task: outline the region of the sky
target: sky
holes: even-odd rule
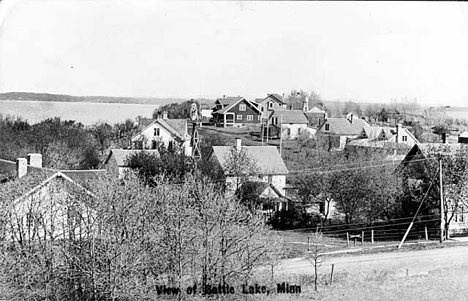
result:
[[[316,91],[325,100],[351,100],[367,102],[388,102],[392,99],[416,98],[419,104],[436,105],[468,106],[468,3],[450,2],[366,2],[213,1],[73,0],[3,0],[0,4],[0,92],[23,91],[83,95],[128,96],[142,97],[215,98],[225,95],[243,96],[249,99],[264,97],[268,93],[289,93],[293,90]]]

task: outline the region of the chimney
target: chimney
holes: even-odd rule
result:
[[[237,152],[240,152],[242,147],[242,139],[240,138],[236,138],[236,148]]]
[[[168,113],[167,111],[163,111],[162,115],[163,113],[162,118],[164,119],[168,119],[168,115],[167,117]]]
[[[35,167],[42,168],[42,155],[37,153],[30,153],[32,154],[28,154],[27,157],[28,165]]]
[[[448,144],[449,133],[442,133],[442,140],[443,144]]]
[[[223,98],[226,98],[226,95],[223,95]]]
[[[17,175],[18,179],[24,177],[27,173],[27,159],[25,158],[17,158],[16,163],[17,171]]]
[[[401,140],[402,130],[402,124],[398,123],[397,126],[396,139],[396,143],[402,142],[399,140]]]

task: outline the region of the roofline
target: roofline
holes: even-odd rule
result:
[[[225,113],[222,114],[224,114],[237,104],[243,100],[245,100],[249,103],[250,103],[253,108],[258,112],[256,113],[261,113],[261,112],[256,105],[252,102],[243,97],[242,98],[230,105],[225,108],[220,109],[220,110],[225,109]],[[221,114],[216,111],[214,112],[211,113],[213,114]]]
[[[169,129],[163,124],[159,122],[157,122],[161,120],[162,119],[157,119],[155,120],[143,129],[133,136],[132,135],[131,140],[138,136],[147,129],[154,124],[157,123],[167,130],[168,131],[169,131],[172,136],[175,136],[183,141],[185,141],[185,138],[183,137],[177,137],[180,135],[176,135],[172,132],[178,132],[173,129],[172,130],[172,131]],[[169,127],[170,127],[170,125],[166,123]],[[187,130],[187,135],[188,133],[188,128]],[[163,118],[162,120],[164,120]]]
[[[61,172],[57,172],[33,188],[25,194],[18,198],[14,200],[13,204],[16,205],[20,202],[25,198],[31,195],[37,191],[48,183],[55,178],[60,177],[75,185],[81,189],[82,189],[89,195],[95,198],[97,198],[97,196],[76,182],[72,179]]]

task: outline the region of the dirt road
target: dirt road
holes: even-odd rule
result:
[[[333,263],[335,272],[358,273],[367,273],[375,271],[391,271],[401,276],[408,275],[426,274],[432,270],[449,267],[455,265],[468,265],[468,245],[427,250],[407,251],[400,251],[358,255],[348,255],[341,257],[325,257],[321,267],[324,270],[330,269]],[[312,264],[301,257],[300,259],[290,259],[283,261],[277,271],[289,274],[306,274],[313,273]]]

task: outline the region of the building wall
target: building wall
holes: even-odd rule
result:
[[[156,123],[151,125],[140,133],[141,134],[131,140],[134,141],[143,140],[144,145],[142,146],[146,149],[150,149],[153,145],[153,141],[157,141],[158,140],[162,142],[167,147],[169,144],[169,142],[174,141],[172,134],[168,132],[165,128],[160,125]],[[155,129],[159,129],[159,136],[154,136]]]
[[[307,124],[283,124],[281,125],[282,131],[282,138],[285,139],[294,139],[298,137],[302,132],[309,132]]]
[[[145,149],[149,149],[153,148],[154,141],[159,141],[163,143],[167,148],[170,142],[177,142],[174,138],[172,134],[159,124],[155,123],[150,126],[140,133],[140,135],[132,139],[132,143],[138,141],[141,139],[143,142],[143,146]],[[190,141],[188,139],[181,144],[184,149],[184,153],[190,156],[192,149],[190,145]],[[159,129],[159,136],[154,136],[155,129]]]
[[[272,100],[272,98],[268,98],[259,103],[258,107],[261,113],[261,118],[268,118],[268,111],[270,110],[283,109],[287,107],[281,104],[276,100]],[[269,108],[268,102],[272,103],[272,106],[270,107]]]
[[[250,106],[249,105],[246,100],[241,101],[228,111],[235,114],[234,117],[234,123],[237,124],[253,124],[260,123],[259,117],[260,115]],[[246,109],[245,111],[241,111],[240,108],[241,105],[245,105]],[[248,122],[247,118],[248,114],[252,116],[252,120]],[[242,120],[238,120],[238,116],[242,116]]]

